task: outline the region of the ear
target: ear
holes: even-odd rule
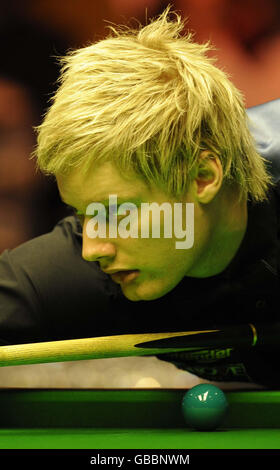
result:
[[[196,176],[193,181],[196,200],[202,204],[206,204],[212,201],[219,191],[221,187],[223,180],[223,171],[220,159],[209,151],[203,151],[200,155],[197,169]]]

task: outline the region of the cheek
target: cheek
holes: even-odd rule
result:
[[[129,290],[133,293],[140,299],[145,300],[153,300],[159,298],[163,296],[169,292],[180,282],[184,275],[179,276],[172,271],[164,269],[151,272],[144,272],[140,278],[137,281],[134,286],[131,285]]]
[[[193,250],[175,249],[175,240],[170,240],[169,243],[162,244],[156,241],[152,247],[151,245],[149,250],[143,250],[142,256],[145,264],[142,270],[155,279],[164,279],[169,280],[174,279],[180,281],[186,274],[188,270],[193,263]]]

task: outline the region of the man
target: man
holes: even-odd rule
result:
[[[202,328],[252,322],[274,322],[278,320],[277,189],[278,172],[274,160],[279,150],[279,137],[270,148],[266,160],[259,154],[249,128],[241,96],[223,72],[216,68],[206,54],[209,46],[194,44],[191,35],[179,36],[184,24],[178,16],[169,21],[167,9],[159,18],[137,31],[126,28],[112,29],[112,35],[100,42],[71,53],[64,59],[60,86],[38,132],[38,145],[35,153],[40,170],[55,176],[62,199],[74,209],[79,219],[72,216],[61,221],[50,234],[35,239],[2,255],[0,270],[0,334],[2,344],[140,332],[182,331],[197,327]],[[228,349],[205,350],[199,354],[183,353],[160,356],[206,379],[229,381],[251,381],[275,387],[280,381],[274,373],[274,357],[269,350],[239,351]],[[280,105],[277,101],[251,111],[260,146],[272,141],[261,135],[267,122],[272,121],[271,131]],[[166,233],[162,213],[155,222],[150,212],[145,219],[145,209],[152,204],[167,208],[168,221],[179,220]],[[185,233],[184,247],[177,244]]]

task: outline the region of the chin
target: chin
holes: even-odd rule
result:
[[[137,285],[132,283],[129,285],[122,287],[122,291],[126,298],[133,302],[140,301],[150,301],[155,300],[163,296],[171,290],[175,286],[170,286],[169,288],[165,288],[162,286],[157,286],[151,281],[149,282],[143,282]]]

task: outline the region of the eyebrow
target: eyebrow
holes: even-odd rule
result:
[[[118,208],[121,204],[128,202],[130,202],[136,205],[142,202],[142,198],[135,196],[133,197],[117,197],[117,204]],[[106,207],[109,207],[109,197],[98,201],[96,200],[89,202],[88,201],[85,205],[86,207],[93,202],[102,204]],[[70,209],[77,211],[79,210],[74,206],[70,204],[61,197],[62,202]]]
[[[118,206],[122,204],[127,202],[138,203],[142,201],[143,200],[139,197],[133,196],[135,197],[117,197],[117,203]],[[105,206],[109,206],[109,198],[107,198],[102,200],[96,201],[92,201],[95,202],[101,203]]]

